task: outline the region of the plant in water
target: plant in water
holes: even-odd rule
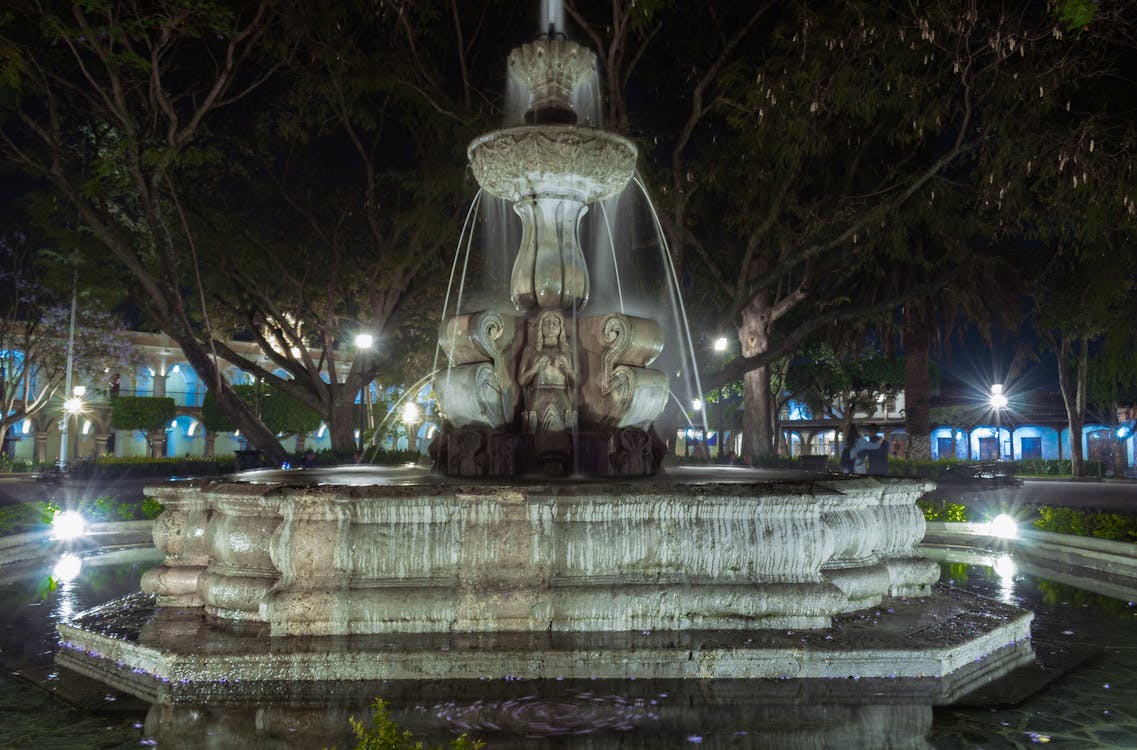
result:
[[[353,717],[348,719],[353,732],[358,741],[355,750],[477,750],[486,746],[483,742],[469,739],[463,734],[446,745],[428,749],[421,741],[415,739],[409,731],[400,729],[391,719],[386,701],[377,697],[372,704],[373,712],[370,727]]]

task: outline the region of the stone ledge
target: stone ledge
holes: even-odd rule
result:
[[[593,633],[402,634],[370,636],[270,637],[255,629],[220,628],[207,622],[199,609],[154,608],[152,598],[138,594],[89,611],[58,627],[63,640],[57,663],[148,700],[171,700],[198,695],[254,696],[283,681],[310,684],[365,680],[459,679],[818,679],[823,678],[945,680],[944,694],[966,692],[973,680],[991,680],[991,674],[1032,662],[1030,639],[1031,612],[939,585],[932,596],[894,599],[874,608],[839,616],[830,629],[803,631],[713,631]]]
[[[1026,529],[1020,530],[1020,537],[1014,540],[990,536],[988,524],[968,523],[929,522],[924,540],[920,548],[921,552],[935,558],[940,557],[931,550],[936,546],[960,546],[989,554],[1000,552],[1011,553],[1022,572],[1063,583],[1070,583],[1097,593],[1127,600],[1137,599],[1137,544]]]

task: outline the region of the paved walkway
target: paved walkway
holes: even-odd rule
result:
[[[936,493],[937,498],[958,495],[967,505],[978,504],[1009,509],[1027,506],[1061,506],[1119,512],[1137,513],[1137,482],[1124,480],[1097,480],[1035,479],[1025,478],[1020,487],[1004,487],[984,488],[981,484],[947,487],[941,487]]]
[[[0,474],[0,505],[31,501],[51,501],[63,506],[69,501],[84,498],[96,499],[100,497],[108,497],[127,502],[141,501],[144,497],[144,487],[163,482],[162,478],[74,480],[41,481],[28,474]]]

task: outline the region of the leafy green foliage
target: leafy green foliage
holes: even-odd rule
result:
[[[140,511],[145,519],[156,519],[165,510],[163,505],[158,501],[153,498],[145,498],[140,507]]]
[[[417,741],[409,731],[400,729],[391,719],[386,702],[380,698],[376,698],[372,704],[373,712],[369,725],[353,717],[348,718],[353,732],[358,741],[355,750],[478,750],[486,745],[480,741],[471,740],[465,735],[459,736],[446,745],[428,749],[421,741]]]
[[[917,501],[917,505],[923,513],[926,521],[933,522],[966,522],[971,520],[972,512],[967,506],[961,503],[945,499],[934,500],[928,499],[921,499]]]
[[[146,498],[140,502],[122,502],[112,497],[103,496],[95,498],[80,498],[73,506],[87,521],[98,523],[136,520],[142,518],[153,520],[165,509],[159,502],[151,498]],[[0,506],[0,535],[37,531],[43,530],[50,526],[55,517],[63,509],[55,503],[34,501],[9,504]]]
[[[1115,541],[1137,542],[1137,515],[1065,507],[1043,506],[1039,508],[1039,517],[1034,523],[1034,527],[1040,530],[1056,533],[1077,535]]]
[[[871,410],[876,407],[876,398],[880,395],[894,396],[903,391],[905,367],[904,358],[887,358],[876,356],[838,356],[829,346],[818,346],[811,349],[809,355],[792,361],[786,373],[784,387],[811,407],[817,418],[825,416],[838,417],[850,412]]]
[[[1097,17],[1097,3],[1093,0],[1063,0],[1057,4],[1056,11],[1058,18],[1067,29],[1073,31],[1085,29]]]
[[[21,502],[23,503],[7,504],[0,506],[0,534],[10,534],[41,529],[47,526],[58,510],[58,506],[47,502]]]
[[[144,477],[148,476],[166,478],[173,476],[211,476],[232,472],[235,467],[235,457],[231,455],[204,457],[121,457],[103,456],[93,460],[85,460],[75,464],[71,471],[72,476],[76,478],[92,478],[111,479],[121,477]]]
[[[318,428],[321,420],[319,413],[288,393],[272,385],[263,383],[259,385],[242,385],[234,386],[234,390],[241,399],[258,413],[264,425],[274,432],[284,434],[294,434],[308,432]],[[207,429],[219,432],[233,431],[234,427],[230,421],[218,407],[216,399],[211,392],[207,392],[203,405],[203,421]]]
[[[111,424],[114,429],[151,431],[164,428],[176,415],[176,402],[170,397],[134,397],[118,396],[111,399],[112,409]]]

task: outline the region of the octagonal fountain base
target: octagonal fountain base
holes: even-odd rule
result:
[[[937,585],[928,596],[891,598],[879,607],[838,616],[830,627],[819,630],[690,631],[597,633],[452,633],[269,637],[256,628],[218,626],[198,610],[155,606],[153,596],[139,593],[88,611],[59,627],[63,642],[56,663],[154,703],[172,704],[204,700],[255,701],[283,696],[314,700],[330,685],[356,681],[566,679],[682,679],[899,679],[892,689],[937,694],[936,702],[946,703],[1015,668],[1033,662],[1029,611]]]
[[[839,676],[941,678],[965,669],[1029,658],[1030,612],[948,590],[933,590],[939,566],[915,553],[925,525],[914,500],[930,487],[922,481],[792,475],[766,477],[747,470],[682,475],[665,482],[455,483],[412,468],[244,473],[224,480],[175,482],[149,490],[166,506],[153,535],[166,560],[143,576],[143,593],[93,609],[61,625],[60,664],[144,695],[179,685],[210,689],[353,680],[524,678],[811,678]]]

